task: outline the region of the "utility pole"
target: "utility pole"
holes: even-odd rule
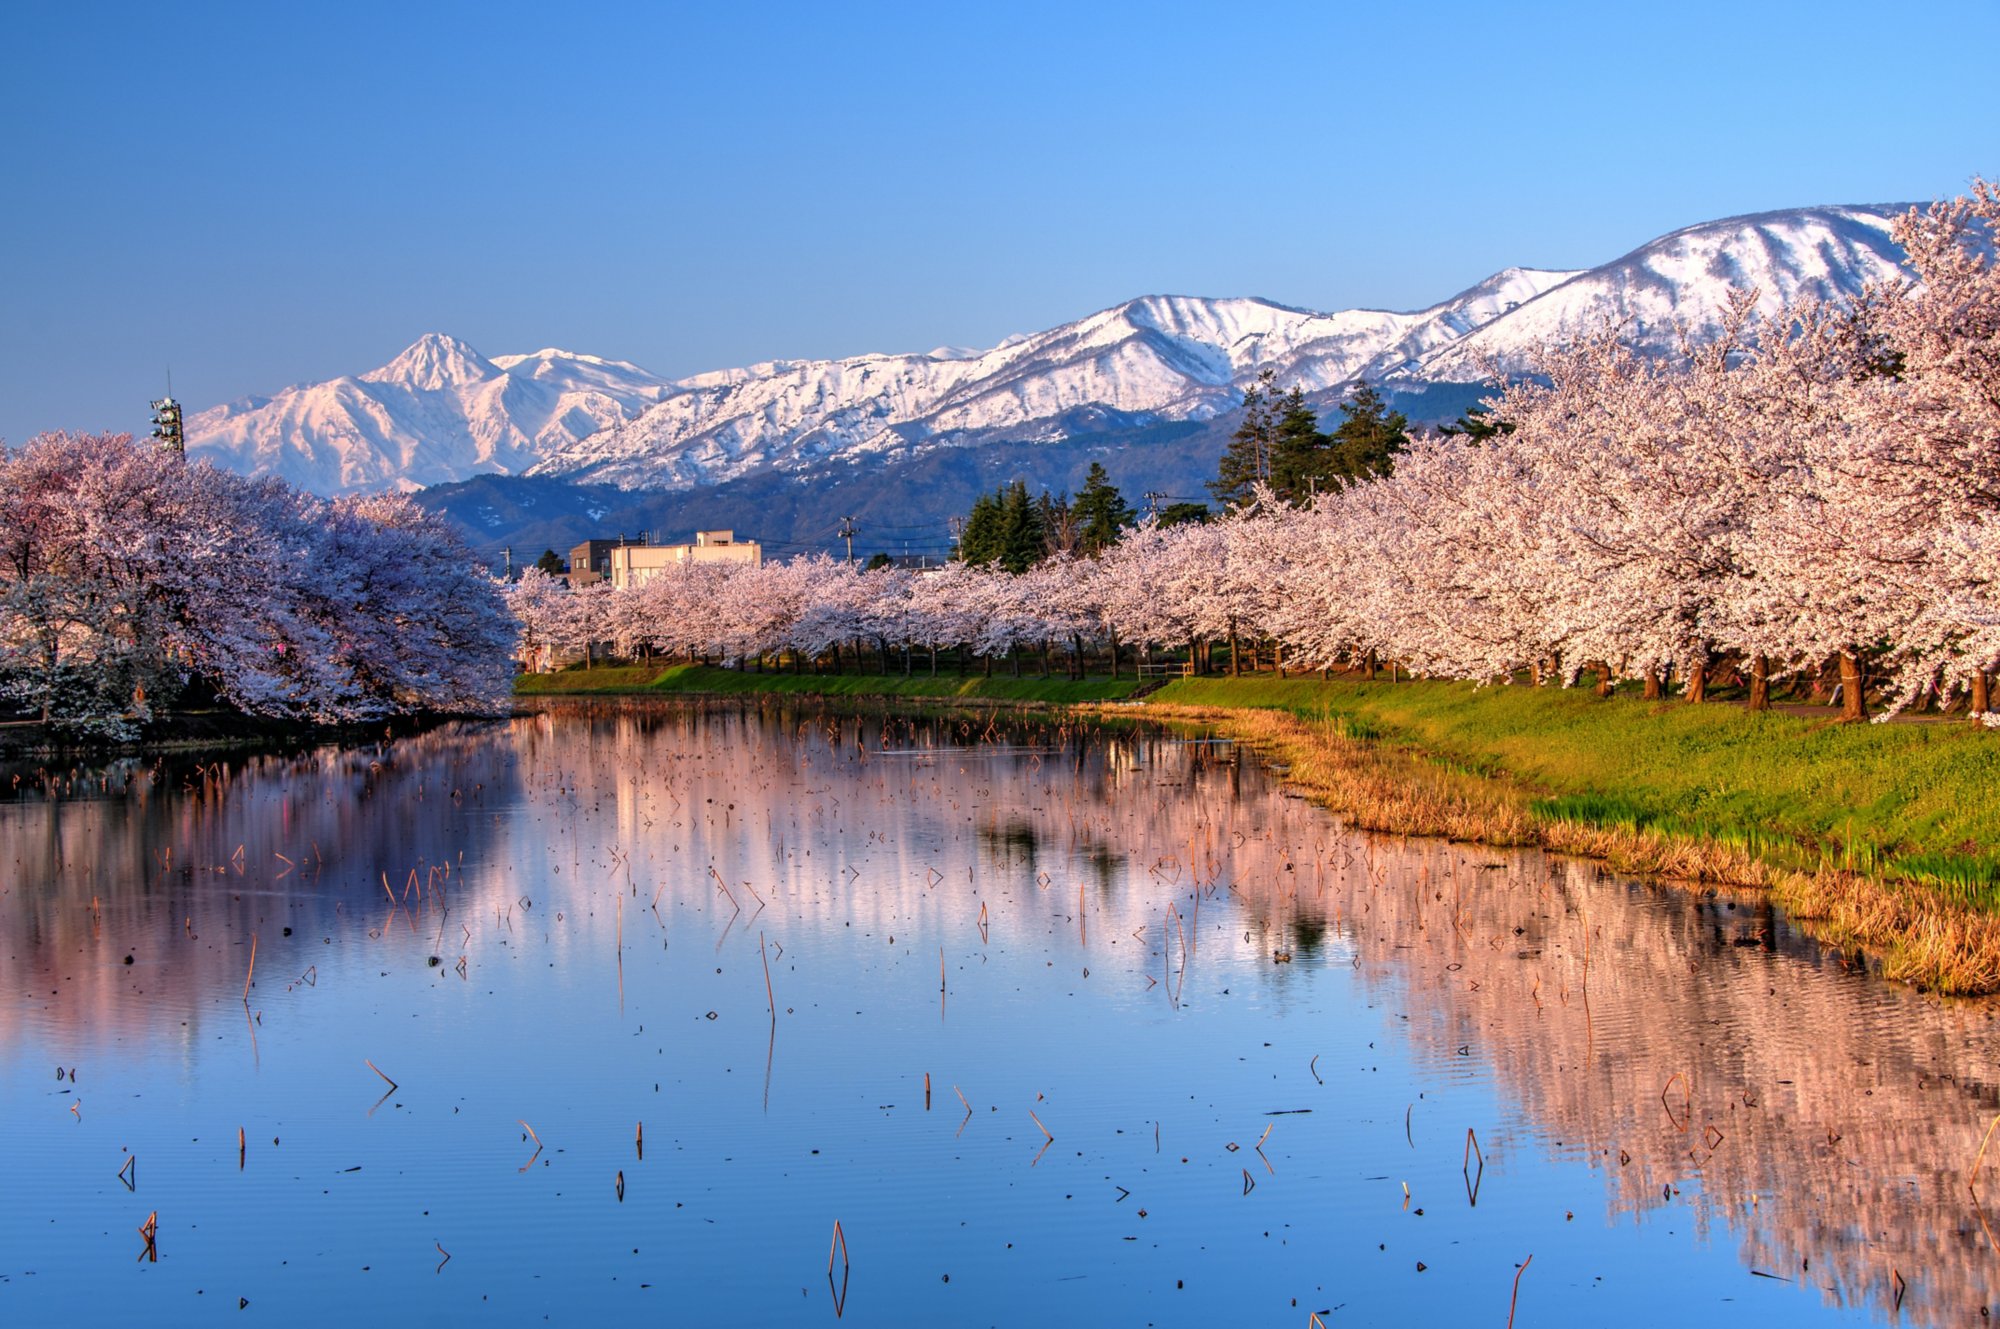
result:
[[[1155,519],[1159,514],[1159,501],[1167,497],[1164,493],[1157,491],[1147,491],[1141,496],[1146,500],[1148,516]]]
[[[952,547],[952,557],[955,561],[961,552],[960,547],[962,535],[965,523],[965,518],[961,516],[953,516],[948,519],[948,525]]]
[[[504,579],[509,582],[514,581],[514,572],[513,555],[511,546],[507,546],[504,551],[505,555],[505,566]]]
[[[853,539],[856,532],[856,518],[852,516],[841,517],[841,523],[838,533],[838,537],[844,539],[846,543],[847,562],[851,565],[854,561],[853,552]]]

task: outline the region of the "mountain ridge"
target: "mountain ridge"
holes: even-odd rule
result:
[[[1592,269],[1505,268],[1424,309],[1317,311],[1264,298],[1146,295],[986,348],[758,362],[669,380],[628,363],[555,348],[487,358],[461,339],[429,332],[378,369],[216,406],[189,419],[190,449],[239,470],[276,474],[323,493],[456,482],[487,474],[524,475],[647,490],[695,489],[772,472],[809,473],[830,463],[910,459],[937,448],[1070,440],[1225,417],[1266,368],[1322,404],[1363,378],[1397,398],[1459,400],[1493,368],[1516,373],[1538,343],[1610,319],[1648,350],[1668,350],[1685,327],[1696,338],[1710,332],[1731,286],[1757,285],[1769,306],[1805,294],[1840,300],[1902,272],[1889,227],[1907,205],[1831,205],[1743,214],[1672,231]]]

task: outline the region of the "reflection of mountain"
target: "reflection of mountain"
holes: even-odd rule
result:
[[[1099,746],[1050,729],[1007,737],[1046,748],[1023,761],[987,758],[975,747],[981,723],[907,729],[786,712],[771,730],[749,729],[748,755],[719,768],[713,755],[677,757],[695,849],[745,877],[763,870],[771,829],[871,825],[894,844],[902,865],[824,916],[883,924],[946,910],[945,929],[970,928],[978,901],[927,875],[935,862],[962,876],[969,848],[998,929],[1019,933],[1025,907],[1038,928],[1074,912],[1079,884],[1089,884],[1091,935],[1157,934],[1168,902],[1192,917],[1233,908],[1252,952],[1353,966],[1404,1014],[1416,1057],[1451,1075],[1471,1056],[1487,1064],[1525,1134],[1550,1155],[1584,1161],[1603,1175],[1608,1214],[1636,1219],[1674,1205],[1703,1231],[1735,1231],[1747,1267],[1819,1288],[1826,1301],[1893,1314],[1897,1273],[1907,1282],[1901,1311],[1926,1324],[1958,1320],[2000,1280],[2000,1255],[1968,1201],[1963,1177],[2000,1095],[1987,1006],[1939,1002],[1850,973],[1762,906],[1635,885],[1582,863],[1458,846],[1396,842],[1343,834],[1315,807],[1278,795],[1225,749],[1139,738]],[[590,770],[631,770],[664,748],[688,755],[705,747],[703,729],[736,719],[625,715],[599,721]],[[812,897],[826,870],[790,860],[791,877],[759,884],[774,900]],[[968,848],[949,853],[940,826],[963,825]],[[1282,986],[1292,971],[1270,965],[1257,981]],[[768,747],[781,726],[799,746]]]
[[[0,829],[18,860],[0,905],[10,993],[35,1028],[0,1027],[0,1041],[64,1048],[135,1036],[164,1046],[197,1037],[198,1013],[233,1007],[247,967],[247,936],[260,935],[259,990],[293,981],[309,953],[421,964],[441,923],[431,871],[450,865],[451,934],[465,921],[475,980],[504,953],[487,943],[524,882],[548,896],[537,943],[584,970],[666,927],[643,913],[651,897],[675,920],[674,955],[755,984],[760,930],[796,953],[779,974],[779,1003],[806,991],[817,931],[946,937],[1004,960],[1081,960],[1112,980],[1093,1000],[1163,1007],[1176,977],[1184,917],[1190,993],[1216,972],[1275,1011],[1312,986],[1358,982],[1396,1016],[1416,1059],[1440,1080],[1492,1082],[1508,1123],[1487,1145],[1497,1173],[1537,1154],[1586,1163],[1602,1175],[1607,1213],[1633,1222],[1664,1208],[1738,1239],[1745,1264],[1887,1317],[1898,1272],[1909,1286],[1901,1309],[1921,1323],[1958,1322],[2000,1282],[2000,1260],[1962,1178],[2000,1097],[1988,1006],[1943,1004],[1848,973],[1764,910],[1639,887],[1565,860],[1350,835],[1219,745],[1087,734],[1047,721],[1010,729],[965,714],[934,722],[827,716],[783,707],[702,711],[601,703],[496,726],[444,729],[380,748],[117,770],[101,795],[78,773],[0,802]],[[392,911],[380,878],[402,892],[412,869],[433,892]]]

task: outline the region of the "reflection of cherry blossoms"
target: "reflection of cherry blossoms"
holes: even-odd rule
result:
[[[164,700],[190,704],[216,699],[252,715],[319,722],[354,721],[419,710],[466,712],[492,709],[505,697],[514,629],[495,586],[474,566],[461,540],[440,520],[399,495],[320,500],[274,480],[249,480],[116,436],[52,433],[0,454],[0,690],[52,724],[74,731],[128,737]]]
[[[631,592],[575,594],[564,611],[544,582],[524,582],[514,599],[528,631],[579,652],[593,639],[738,662],[780,653],[835,658],[850,643],[929,657],[946,648],[985,658],[1060,653],[1074,669],[1087,649],[1163,646],[1201,656],[1224,640],[1302,668],[1393,662],[1423,675],[1470,679],[1638,679],[1656,696],[1672,678],[1696,700],[1725,665],[1750,678],[1758,702],[1774,677],[1838,666],[1852,716],[1871,677],[1895,707],[1970,688],[1975,712],[1988,711],[1987,679],[2000,654],[2000,283],[1989,242],[2000,219],[2000,189],[1981,182],[1969,196],[1909,214],[1897,226],[1915,281],[1871,291],[1850,311],[1806,303],[1772,314],[1751,291],[1735,298],[1718,340],[1665,361],[1638,356],[1609,328],[1542,350],[1533,377],[1501,386],[1489,405],[1507,428],[1483,440],[1433,435],[1414,440],[1388,479],[1353,485],[1297,510],[1264,493],[1209,525],[1141,526],[1096,558],[1053,557],[1019,576],[960,565],[917,576],[887,568],[865,573],[824,557],[752,568],[690,570]]]

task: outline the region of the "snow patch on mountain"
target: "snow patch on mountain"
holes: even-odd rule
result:
[[[1484,379],[1489,362],[1508,372],[1520,370],[1535,346],[1611,322],[1622,326],[1629,340],[1655,350],[1671,349],[1684,329],[1695,342],[1715,334],[1732,289],[1756,289],[1760,294],[1760,313],[1772,314],[1783,304],[1805,296],[1840,302],[1853,298],[1868,284],[1904,278],[1903,253],[1890,236],[1893,223],[1910,205],[1799,208],[1723,219],[1675,231],[1603,266],[1582,273],[1424,355],[1404,372],[1410,377],[1432,381],[1469,382]]]
[[[519,474],[548,454],[636,414],[665,394],[667,382],[627,363],[552,349],[489,360],[463,340],[427,333],[386,364],[367,373],[289,388],[270,397],[252,397],[200,412],[188,420],[189,451],[245,473],[278,474],[295,484],[325,494],[398,488],[410,490],[487,473]]]
[[[833,460],[883,460],[999,440],[1048,442],[1215,417],[1240,405],[1243,391],[1269,368],[1281,387],[1328,395],[1364,378],[1402,391],[1483,382],[1490,367],[1517,372],[1539,344],[1613,321],[1642,349],[1670,351],[1682,335],[1711,335],[1732,288],[1756,287],[1768,308],[1806,294],[1838,300],[1903,272],[1889,229],[1903,207],[1815,207],[1725,219],[1680,230],[1586,272],[1508,268],[1426,310],[1314,312],[1256,298],[1141,297],[1043,332],[1012,336],[991,348],[773,361],[665,381],[632,364],[554,349],[488,359],[454,337],[426,335],[378,370],[213,408],[190,419],[190,448],[242,471],[274,473],[321,493],[434,484],[492,472],[549,476],[639,490],[707,486],[768,471],[802,473]]]

